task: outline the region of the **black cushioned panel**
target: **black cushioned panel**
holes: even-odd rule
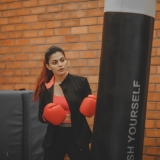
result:
[[[46,124],[43,124],[38,121],[38,102],[34,103],[31,101],[32,97],[33,91],[0,91],[0,129],[1,127],[0,136],[0,160],[42,160],[43,151],[41,145],[46,129]],[[9,157],[6,156],[8,155]]]

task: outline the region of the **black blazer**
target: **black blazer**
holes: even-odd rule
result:
[[[74,136],[76,142],[79,148],[82,149],[86,147],[91,141],[92,135],[92,133],[86,119],[84,115],[80,113],[79,108],[81,103],[84,98],[91,94],[91,91],[87,78],[75,75],[69,74],[68,74],[64,80],[60,85],[70,108],[71,115],[71,119]],[[39,102],[39,110],[38,117],[41,123],[47,123],[43,121],[43,120],[42,116],[44,108],[48,103],[52,103],[53,101],[53,89],[54,85],[51,85],[50,88],[44,90],[41,100]],[[52,124],[48,122],[49,123],[47,129],[44,140],[42,146],[45,149],[49,148],[54,146],[54,142],[56,139],[56,135],[57,126]]]

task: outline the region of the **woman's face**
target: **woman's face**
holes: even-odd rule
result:
[[[64,53],[62,53],[58,51],[57,52],[52,54],[49,58],[49,64],[46,64],[46,67],[53,72],[54,75],[58,75],[60,76],[65,74],[67,70],[67,61],[63,54]]]

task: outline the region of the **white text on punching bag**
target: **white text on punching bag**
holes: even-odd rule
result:
[[[135,141],[136,128],[138,115],[139,104],[140,96],[140,86],[138,82],[139,81],[133,81],[133,85],[134,89],[132,95],[132,99],[131,110],[130,117],[129,130],[128,139],[128,143],[132,143],[130,142]],[[127,160],[134,160],[134,146],[130,145],[127,148]]]

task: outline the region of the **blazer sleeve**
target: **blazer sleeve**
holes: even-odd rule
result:
[[[88,81],[86,77],[85,79],[84,86],[84,97],[86,97],[90,94],[92,94],[92,92]]]
[[[43,115],[43,111],[46,104],[45,103],[45,96],[44,91],[41,98],[39,101],[39,108],[38,117],[39,121],[43,123],[48,123],[44,121],[42,117]]]

